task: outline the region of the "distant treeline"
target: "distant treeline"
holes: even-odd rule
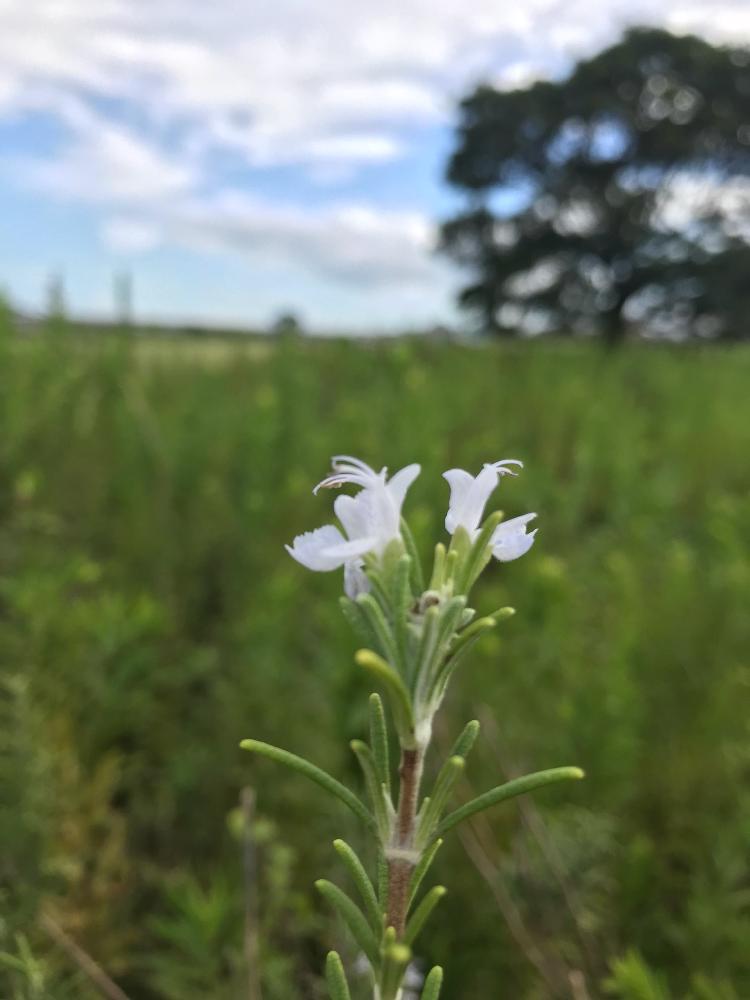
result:
[[[469,279],[459,299],[484,330],[506,335],[568,331],[601,336],[616,344],[630,332],[655,337],[747,340],[750,297],[750,53],[746,48],[718,48],[694,36],[676,36],[662,30],[633,29],[608,50],[578,63],[567,78],[508,91],[481,85],[461,102],[455,147],[447,168],[447,180],[466,195],[465,211],[441,225],[441,249],[466,269]]]

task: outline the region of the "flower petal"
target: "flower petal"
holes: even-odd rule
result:
[[[421,465],[414,463],[405,467],[393,475],[387,483],[387,489],[397,508],[400,520],[400,514],[407,490],[419,475],[421,471]]]
[[[375,549],[377,544],[377,540],[375,536],[371,535],[347,541],[342,539],[341,541],[328,547],[323,550],[322,554],[325,558],[336,559],[336,568],[346,561],[358,558]]]
[[[388,543],[400,535],[401,508],[408,488],[420,472],[420,465],[413,464],[401,470],[388,482],[384,473],[377,476],[354,497],[344,496],[337,498],[334,505],[335,512],[350,539],[358,538],[363,536],[376,538],[375,551],[382,552]]]
[[[313,531],[307,532],[295,537],[292,546],[286,545],[286,549],[293,558],[307,568],[316,571],[331,571],[341,566],[345,561],[346,557],[337,557],[335,553],[335,547],[344,544],[346,540],[338,528],[332,525],[327,525]]]
[[[529,513],[501,523],[493,534],[491,541],[492,550],[495,557],[502,562],[512,561],[522,556],[532,547],[537,530],[526,533],[526,525],[536,517],[536,513]]]
[[[446,530],[452,535],[458,526],[459,522],[457,513],[464,505],[470,489],[474,481],[474,477],[466,471],[461,469],[452,469],[443,473],[443,477],[449,484],[451,491],[448,510],[445,521]]]
[[[362,491],[355,496],[344,494],[337,496],[334,502],[334,513],[343,526],[348,538],[352,539],[370,534],[370,528],[371,514],[366,491]]]
[[[446,523],[447,530],[452,534],[459,526],[463,526],[472,536],[478,529],[487,501],[498,484],[499,474],[495,466],[485,465],[477,477],[473,478],[468,473],[464,473],[468,480],[454,475],[464,470],[452,470],[444,475],[447,479],[449,474],[458,485],[457,496],[454,492],[452,482],[452,491]]]

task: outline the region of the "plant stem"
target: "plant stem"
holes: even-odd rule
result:
[[[243,818],[242,855],[244,874],[244,900],[245,914],[244,937],[244,951],[247,979],[247,1000],[262,1000],[262,992],[259,974],[260,965],[259,958],[257,859],[253,829],[255,818],[255,795],[252,787],[246,786],[241,791],[240,803]]]
[[[424,748],[403,749],[399,770],[400,786],[393,847],[396,852],[404,852],[405,856],[397,855],[388,859],[388,901],[386,925],[394,928],[399,939],[404,936],[410,893],[410,882],[417,858],[407,854],[414,851],[414,839],[419,791],[423,768]]]

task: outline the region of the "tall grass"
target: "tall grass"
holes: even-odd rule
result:
[[[238,741],[247,735],[282,743],[356,784],[356,766],[338,749],[363,729],[366,683],[352,665],[353,638],[336,613],[339,576],[304,573],[282,550],[295,533],[323,522],[328,506],[309,492],[335,452],[359,455],[376,465],[424,464],[409,505],[421,539],[438,532],[448,497],[440,472],[510,456],[526,461],[523,477],[503,483],[498,497],[508,514],[539,511],[539,541],[527,559],[491,572],[479,598],[487,611],[511,602],[520,614],[467,663],[442,732],[446,741],[477,711],[493,721],[469,771],[476,790],[498,782],[498,772],[569,762],[584,766],[589,779],[571,791],[543,793],[533,806],[499,811],[468,845],[479,868],[471,867],[457,839],[443,849],[453,891],[427,943],[474,996],[532,999],[558,996],[689,997],[717,1000],[750,995],[748,872],[750,733],[750,353],[640,346],[606,358],[588,344],[560,343],[463,346],[412,342],[356,343],[288,340],[248,349],[233,342],[208,354],[124,337],[80,338],[64,327],[24,340],[6,326],[0,339],[0,622],[2,779],[8,792],[0,809],[6,950],[17,957],[19,929],[57,983],[69,975],[69,959],[47,943],[37,915],[48,913],[137,1000],[244,997],[239,792],[249,782],[258,793],[264,995],[271,1000],[322,996],[318,973],[325,946],[337,943],[342,930],[318,912],[311,881],[335,866],[335,854],[316,847],[341,832],[342,814],[320,818],[311,788],[239,753]],[[0,968],[18,991],[24,973]],[[445,997],[460,1000],[449,977]]]

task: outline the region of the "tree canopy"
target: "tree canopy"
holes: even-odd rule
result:
[[[576,65],[568,77],[506,92],[482,85],[461,102],[456,145],[447,169],[448,182],[466,194],[465,211],[442,225],[441,248],[467,270],[472,282],[461,291],[460,304],[476,313],[485,327],[499,333],[559,331],[602,334],[615,343],[631,328],[649,335],[747,337],[750,308],[750,51],[715,47],[700,38],[641,28],[628,31],[616,45]]]

